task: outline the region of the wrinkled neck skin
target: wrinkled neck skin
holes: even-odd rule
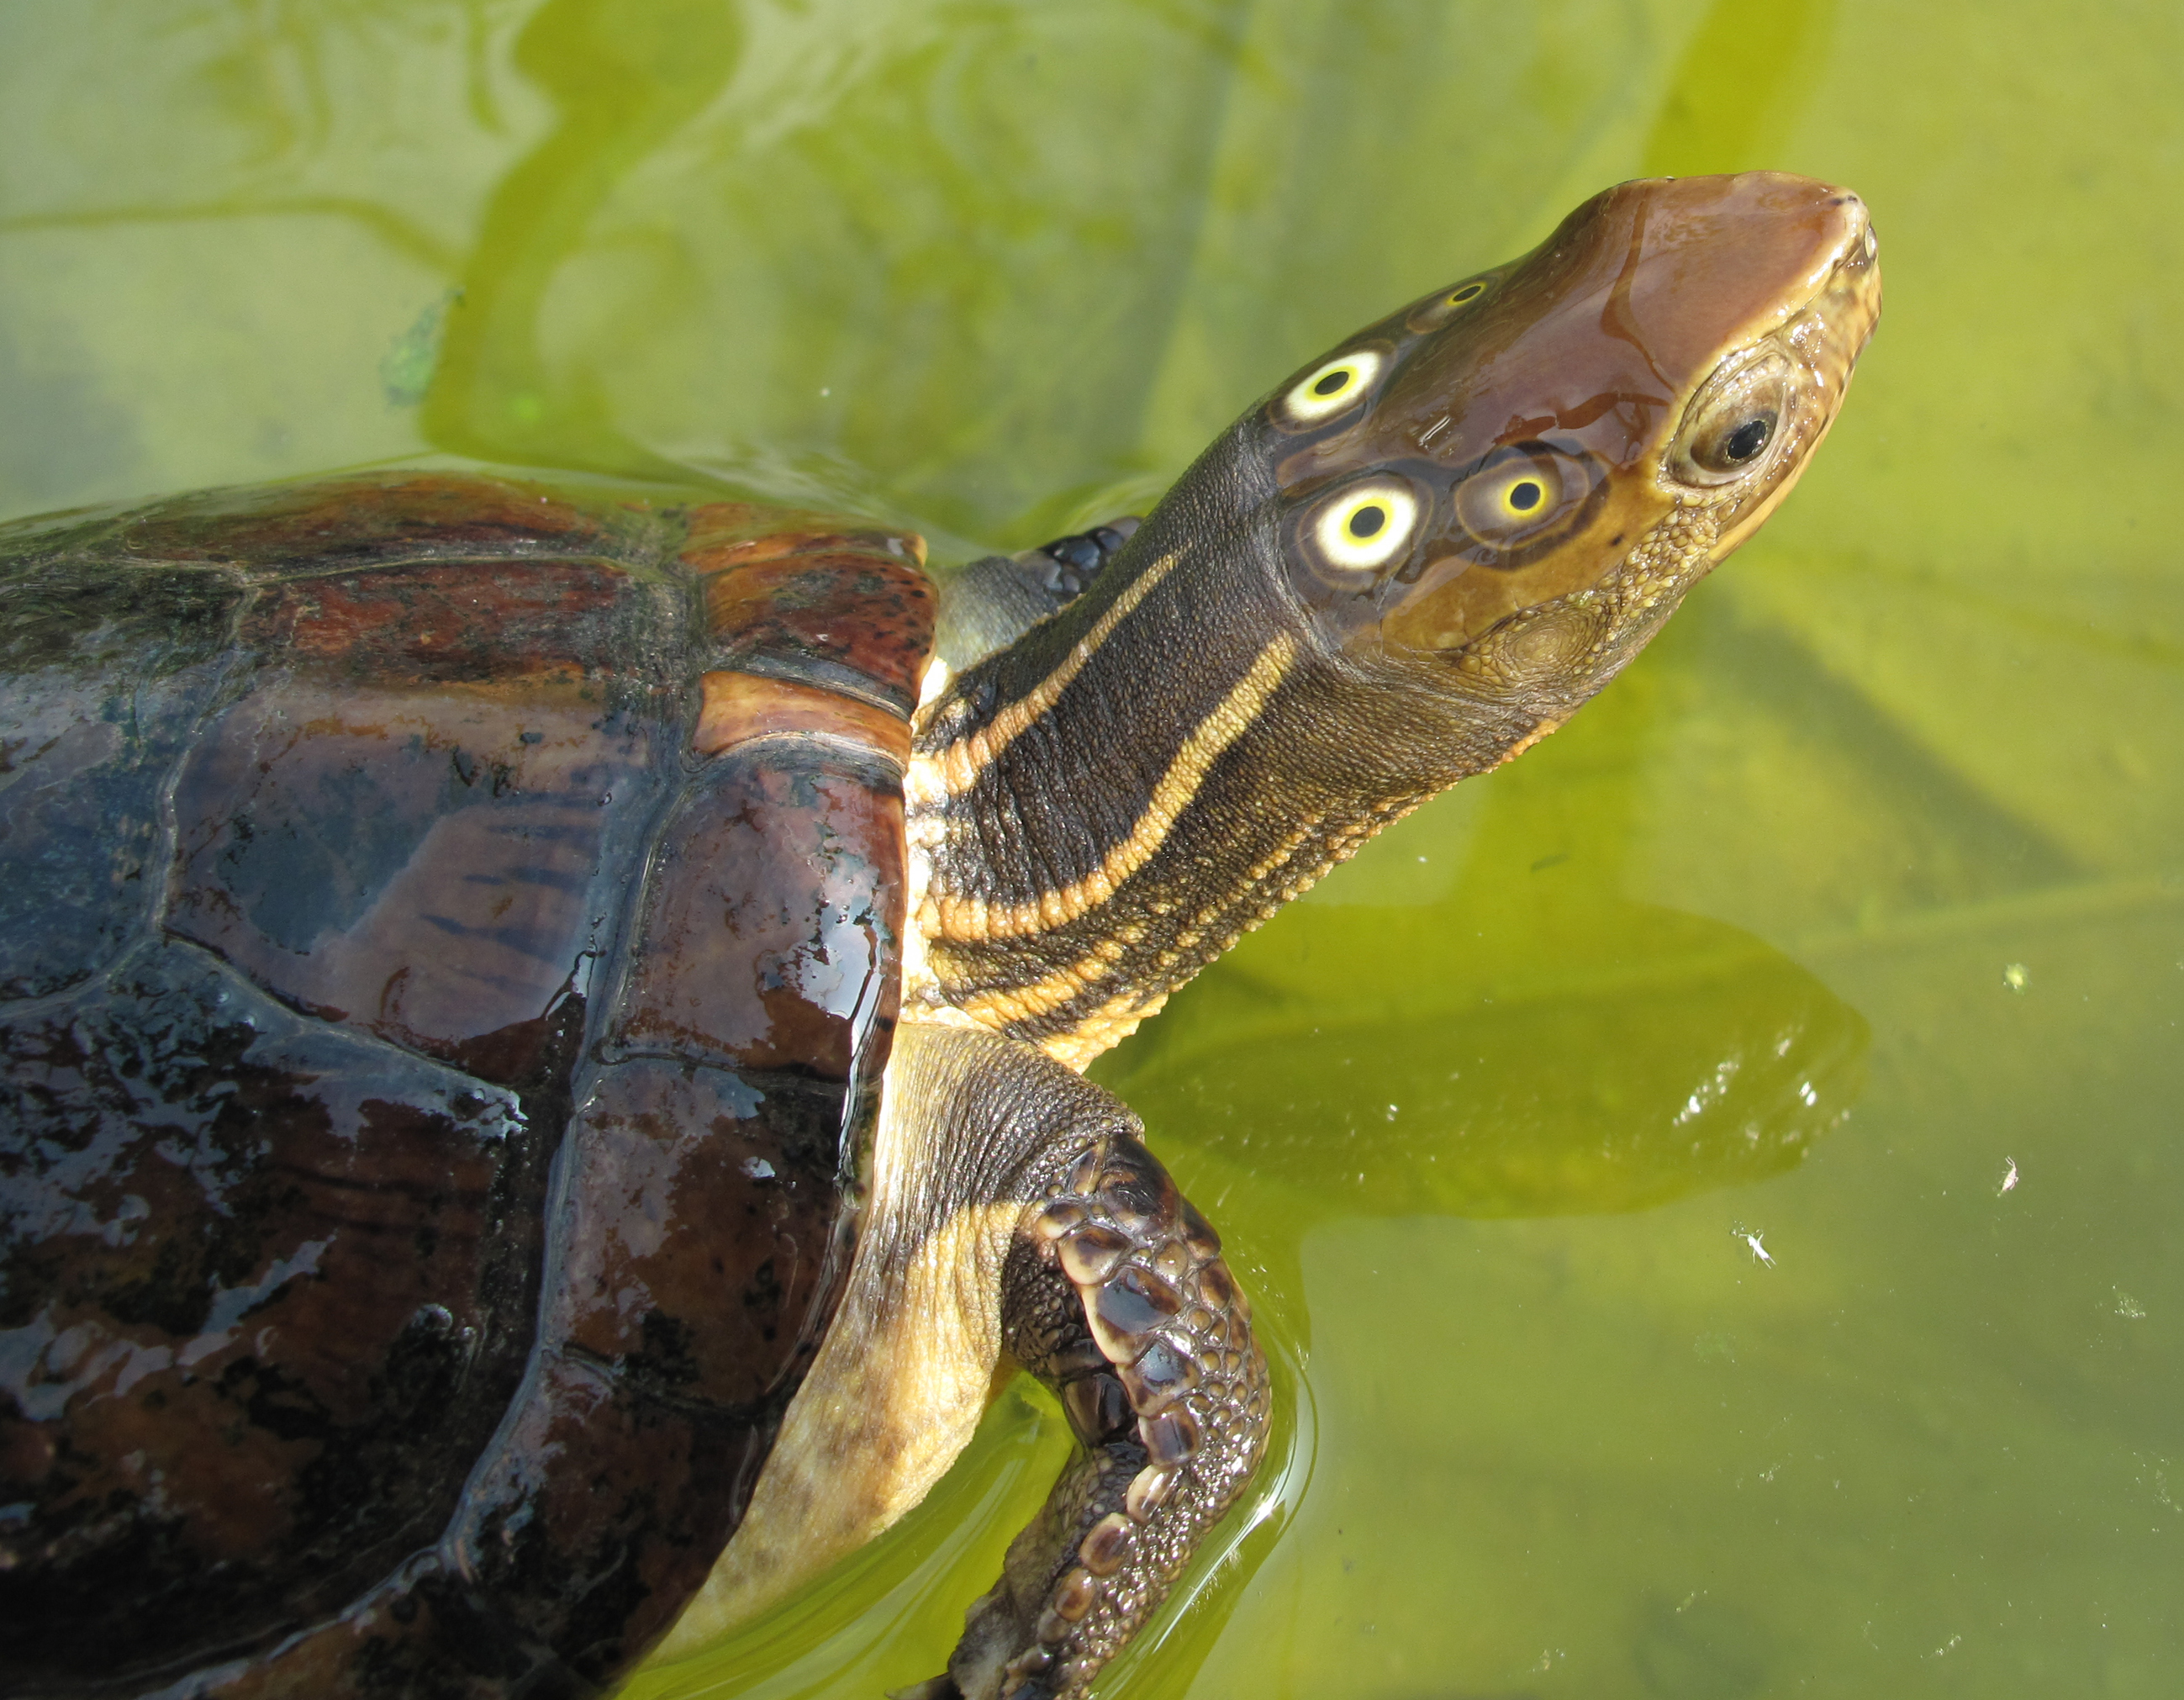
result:
[[[1492,768],[1551,730],[1618,670],[1708,565],[1708,527],[1635,540],[1624,571],[1582,594],[1577,625],[1614,638],[1591,664],[1540,684],[1536,667],[1497,668],[1492,645],[1455,668],[1391,657],[1375,644],[1337,650],[1296,603],[1280,560],[1269,473],[1250,415],[1201,456],[1092,590],[1008,648],[967,669],[920,711],[908,785],[913,911],[905,1012],[1024,1039],[1080,1069],[1161,1006],[1167,995],[1387,824],[1457,779]],[[1502,648],[1523,644],[1527,624],[1565,643],[1571,619],[1510,621]]]

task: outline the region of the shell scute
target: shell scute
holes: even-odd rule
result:
[[[548,1301],[543,1343],[549,1352],[572,1350],[615,1369],[620,1380],[645,1396],[724,1411],[757,1409],[794,1384],[819,1342],[809,1319],[830,1314],[847,1258],[826,1255],[837,1235],[845,1093],[838,1083],[775,1081],[760,1093],[731,1071],[638,1057],[598,1071],[571,1128],[571,1155],[585,1183],[571,1196],[560,1228],[563,1280]]]
[[[90,1644],[109,1671],[219,1648],[342,1602],[436,1536],[514,1392],[535,1318],[552,1131],[530,1124],[515,1095],[284,1009],[201,957],[158,952],[66,1005],[0,1022],[0,1054],[9,1084],[0,1126],[17,1231],[0,1260],[20,1346],[32,1346],[0,1467],[9,1500],[33,1507],[30,1526],[8,1531],[11,1591],[41,1611],[10,1610],[9,1665],[20,1675],[67,1670]]]
[[[757,1071],[800,1070],[846,1084],[857,1058],[893,1023],[899,990],[895,970],[903,920],[901,794],[886,774],[863,772],[826,750],[757,745],[718,755],[694,779],[668,819],[655,850],[613,1039],[616,1046]]]
[[[167,931],[214,950],[285,1001],[504,1081],[521,1079],[535,1062],[538,1017],[584,972],[671,774],[672,696],[612,708],[566,679],[500,680],[488,687],[364,679],[347,658],[326,672],[304,664],[256,673],[254,688],[212,720],[182,765],[175,794],[178,830],[164,913]]]
[[[482,1463],[448,1541],[474,1592],[490,1603],[490,1619],[512,1643],[554,1646],[560,1664],[593,1683],[605,1685],[667,1627],[732,1532],[753,1466],[745,1424],[649,1396],[621,1378],[571,1356],[543,1354],[535,1388]],[[570,1467],[540,1470],[547,1458]]]
[[[629,653],[641,650],[655,620],[650,585],[615,564],[568,559],[399,562],[265,585],[254,599],[237,636],[242,649],[281,665],[319,669],[383,688],[467,682],[515,694],[517,679],[607,680],[626,672]]]
[[[635,566],[660,561],[674,522],[647,500],[572,497],[551,486],[462,473],[391,471],[275,487],[244,487],[191,493],[135,510],[82,532],[81,548],[126,560],[220,563],[276,577],[312,575],[378,563],[453,558],[603,558]]]
[[[923,571],[924,543],[916,534],[812,514],[788,514],[723,502],[694,511],[678,564],[702,581],[705,618],[721,666],[804,680],[868,699],[905,719],[916,702],[923,671],[933,646],[938,596]]]
[[[38,1199],[0,1249],[10,1325],[47,1331],[0,1441],[0,1499],[31,1508],[0,1536],[4,1662],[49,1686],[259,1652],[236,1692],[351,1692],[365,1670],[427,1672],[452,1692],[610,1680],[671,1619],[725,1542],[842,1288],[856,1220],[843,1201],[871,1127],[894,1009],[901,906],[900,688],[922,668],[917,549],[899,536],[730,504],[691,509],[453,475],[402,473],[204,497],[0,531],[0,576],[18,609],[0,676],[20,830],[0,840],[0,906],[26,890],[58,920],[0,934],[0,1162]],[[705,577],[800,550],[819,596],[792,609],[788,579],[745,583],[738,650],[705,615]],[[690,731],[719,702],[740,733],[694,748]]]
[[[7,772],[4,850],[8,877],[0,882],[0,1000],[53,995],[107,967],[141,934],[164,851],[163,789],[231,665],[229,637],[245,590],[231,574],[199,569],[146,568],[118,573],[71,561],[47,562],[9,574],[8,616],[0,625],[0,762]]]

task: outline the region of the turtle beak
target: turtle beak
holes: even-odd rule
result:
[[[1833,376],[1836,393],[1872,329],[1879,308],[1877,249],[1866,204],[1847,189],[1786,173],[1748,172],[1735,176],[1650,180],[1621,186],[1602,199],[1618,219],[1602,220],[1607,229],[1628,220],[1628,253],[1602,307],[1603,333],[1639,343],[1656,370],[1670,374],[1703,375],[1732,348],[1817,311],[1828,324],[1830,342],[1840,352]]]
[[[1794,306],[1775,337],[1795,353],[1818,403],[1820,424],[1790,471],[1769,493],[1724,530],[1711,553],[1718,562],[1745,542],[1777,507],[1802,476],[1838,415],[1855,365],[1876,326],[1882,299],[1877,239],[1865,203],[1848,190],[1810,184],[1819,192],[1812,219],[1812,238],[1817,253],[1814,281],[1802,303]]]
[[[1873,333],[1880,314],[1882,298],[1877,237],[1865,205],[1856,195],[1841,191],[1842,234],[1835,260],[1809,310],[1825,332],[1825,348],[1817,364],[1838,401],[1849,379],[1851,369]]]

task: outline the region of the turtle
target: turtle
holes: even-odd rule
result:
[[[1534,252],[1410,303],[1301,367],[1218,438],[1147,516],[931,575],[916,535],[876,521],[491,469],[398,468],[20,521],[0,531],[4,606],[0,1326],[0,1689],[11,1695],[560,1697],[605,1692],[649,1651],[693,1648],[784,1597],[892,1523],[949,1468],[1004,1376],[1027,1370],[1054,1391],[1079,1446],[939,1674],[902,1691],[929,1700],[1082,1695],[1250,1483],[1275,1394],[1217,1229],[1176,1188],[1133,1113],[1083,1072],[1228,945],[1422,800],[1535,744],[1602,688],[1789,490],[1830,425],[1880,307],[1875,238],[1855,195],[1802,177],[1754,173],[1623,183],[1581,204]]]

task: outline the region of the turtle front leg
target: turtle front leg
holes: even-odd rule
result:
[[[947,1675],[926,1686],[928,1700],[1078,1696],[1160,1604],[1201,1538],[1243,1491],[1263,1451],[1270,1409],[1266,1362],[1251,1332],[1248,1306],[1221,1257],[1219,1240],[1132,1129],[1106,1132],[1077,1147],[1050,1198],[1025,1213],[1003,1266],[1002,1340],[1011,1357],[1056,1391],[1084,1451],[1065,1469],[1038,1518],[1011,1545],[997,1586],[972,1608]],[[1015,1066],[1056,1067],[1034,1051]]]
[[[944,580],[936,643],[937,654],[950,668],[960,669],[1017,639],[1033,625],[1070,604],[1096,580],[1141,524],[1139,517],[1126,515],[1084,532],[1059,538],[1012,556],[991,555],[968,563]]]

